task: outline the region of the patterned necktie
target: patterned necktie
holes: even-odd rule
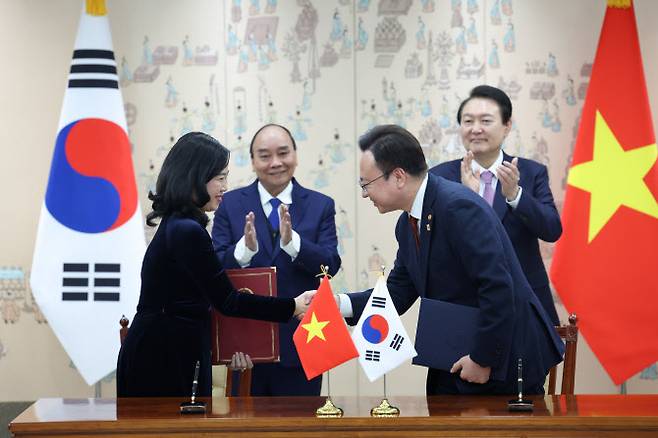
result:
[[[418,219],[413,217],[409,214],[408,217],[413,236],[416,244],[417,249],[419,249],[420,248],[420,244],[418,226]]]
[[[484,182],[484,186],[483,197],[487,202],[491,206],[493,206],[494,196],[494,192],[492,184],[493,177],[493,173],[487,170],[480,173],[480,179]]]
[[[279,232],[279,214],[278,209],[282,202],[277,198],[273,198],[269,201],[272,207],[272,210],[268,216],[269,221],[272,226],[274,232]]]

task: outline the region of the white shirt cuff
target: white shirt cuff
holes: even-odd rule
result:
[[[296,231],[292,230],[292,238],[285,247],[279,239],[279,243],[282,249],[290,256],[292,261],[294,261],[298,255],[301,247],[301,239],[299,235]]]
[[[348,295],[343,293],[337,294],[339,301],[339,309],[342,317],[347,318],[353,317],[354,314],[352,306],[351,301]]]
[[[242,268],[249,266],[253,257],[258,251],[258,242],[256,242],[257,246],[256,251],[253,251],[246,246],[245,239],[244,235],[238,242],[234,250],[234,258]]]
[[[507,201],[506,199],[507,204],[515,210],[518,205],[522,192],[522,188],[520,185],[518,190],[517,195],[512,201]]]

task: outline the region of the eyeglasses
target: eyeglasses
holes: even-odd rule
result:
[[[390,173],[386,172],[384,173],[383,173],[379,176],[363,184],[359,183],[358,183],[361,188],[363,194],[367,194],[367,187],[383,177],[387,177]]]

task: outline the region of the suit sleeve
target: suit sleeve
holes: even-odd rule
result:
[[[550,188],[548,174],[546,166],[536,164],[539,168],[537,175],[532,182],[532,186],[524,186],[522,194],[516,209],[512,210],[515,215],[521,220],[534,236],[547,242],[556,242],[561,235],[562,229],[560,217],[554,202],[553,196]]]
[[[334,201],[330,199],[325,202],[323,211],[320,217],[320,221],[317,225],[318,229],[318,237],[316,242],[300,236],[301,240],[300,251],[293,264],[300,266],[309,273],[314,275],[320,272],[320,265],[328,266],[330,275],[335,275],[338,271],[341,264],[341,260],[337,249],[338,244],[336,230]]]
[[[233,239],[231,231],[231,224],[227,207],[224,201],[215,212],[212,230],[212,242],[218,257],[224,267],[228,269],[233,269],[241,267],[234,256],[236,244],[239,240]]]
[[[515,312],[514,286],[508,257],[513,256],[505,251],[501,238],[506,234],[496,217],[484,210],[483,206],[469,200],[457,200],[447,207],[447,228],[452,231],[447,233],[450,243],[460,260],[472,282],[477,285],[477,297],[480,314],[475,344],[470,354],[471,358],[480,365],[494,368],[502,363],[510,349],[513,336]]]
[[[235,290],[215,253],[211,240],[205,230],[195,222],[185,221],[177,224],[168,231],[169,251],[178,264],[183,267],[197,287],[205,296],[212,306],[225,315],[279,322],[287,322],[293,315],[295,307],[294,299],[290,298],[267,297],[240,293]]]

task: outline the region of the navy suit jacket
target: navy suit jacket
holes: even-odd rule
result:
[[[546,166],[531,160],[519,158],[518,167],[520,174],[519,184],[522,188],[522,194],[516,209],[512,209],[506,202],[501,192],[501,183],[497,184],[493,207],[508,234],[527,280],[554,324],[560,325],[550,288],[548,276],[541,256],[538,239],[548,242],[556,242],[562,233],[560,217],[555,205],[549,183],[548,174]],[[454,160],[434,166],[429,172],[456,182],[461,182],[460,160]],[[504,153],[504,161],[511,161],[513,158]]]
[[[420,296],[480,308],[480,315],[475,344],[470,354],[471,358],[482,366],[491,366],[493,371],[507,362],[506,382],[515,382],[517,375],[516,364],[519,357],[524,359],[524,381],[530,385],[543,383],[549,369],[561,361],[564,347],[551,322],[525,278],[506,232],[492,209],[478,194],[460,184],[429,174],[420,227],[420,249],[417,251],[406,211],[400,216],[395,231],[399,247],[393,268],[387,280],[389,291],[398,313],[403,314]],[[348,323],[354,323],[363,310],[370,291],[350,295],[355,317]]]
[[[301,242],[299,253],[294,261],[280,246],[278,237],[273,243],[268,220],[264,213],[258,192],[257,181],[246,187],[227,192],[215,214],[212,232],[212,237],[216,252],[225,268],[241,268],[234,256],[235,246],[244,234],[245,217],[250,211],[254,212],[259,251],[252,259],[249,267],[262,267],[277,266],[277,289],[279,297],[295,297],[307,290],[317,289],[319,282],[318,274],[322,265],[328,266],[331,276],[339,270],[341,261],[337,248],[337,238],[335,222],[335,205],[332,199],[318,192],[304,188],[293,178],[292,203],[289,209],[292,221],[292,228],[299,234]],[[285,366],[301,366],[296,350],[292,341],[292,336],[299,323],[294,319],[287,323],[280,324],[280,346],[281,364]]]

